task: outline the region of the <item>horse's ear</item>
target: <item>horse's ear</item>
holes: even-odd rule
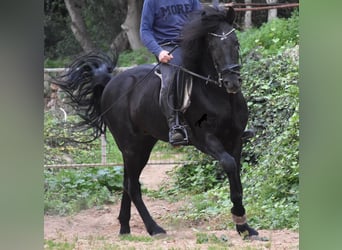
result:
[[[226,15],[228,23],[232,25],[235,19],[235,11],[232,7],[228,7],[227,13]]]

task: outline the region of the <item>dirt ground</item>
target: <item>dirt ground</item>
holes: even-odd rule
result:
[[[210,230],[210,221],[205,224],[194,227],[185,223],[170,222],[170,220],[165,219],[171,214],[177,212],[181,206],[183,202],[171,203],[164,200],[159,200],[147,197],[144,197],[145,203],[155,220],[167,231],[166,235],[154,237],[149,237],[146,231],[142,221],[134,206],[132,206],[131,227],[131,234],[135,238],[127,239],[123,238],[118,235],[119,229],[119,223],[117,219],[119,211],[120,204],[110,205],[100,208],[94,208],[82,211],[75,215],[65,217],[57,216],[44,216],[44,239],[56,242],[69,242],[75,245],[74,249],[80,250],[97,249],[209,249],[242,249],[272,249],[276,250],[291,249],[299,249],[299,236],[298,232],[287,230],[258,230],[260,236],[268,238],[268,241],[254,240],[243,240],[233,228],[227,230],[217,231]],[[150,165],[145,168],[140,180],[143,185],[149,189],[157,189],[161,183],[167,181],[168,177],[167,172],[173,167],[166,165],[162,166]],[[214,243],[209,240],[207,243],[198,241],[198,234],[210,236],[214,235],[222,241],[218,244]]]

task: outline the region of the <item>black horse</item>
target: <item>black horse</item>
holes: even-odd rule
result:
[[[207,7],[192,16],[189,23],[184,27],[181,45],[183,49],[184,65],[180,70],[192,76],[193,82],[191,104],[182,116],[189,129],[190,144],[218,161],[229,178],[230,192],[230,198],[233,204],[231,211],[233,220],[239,233],[248,236],[258,235],[258,232],[248,225],[242,198],[243,194],[240,176],[241,165],[240,160],[242,148],[242,140],[248,117],[247,106],[243,95],[240,90],[241,82],[239,71],[239,45],[237,37],[232,26],[235,15],[233,8],[225,10]],[[102,54],[89,54],[76,60],[59,82],[60,87],[69,94],[73,105],[87,124],[94,128],[95,134],[99,135],[108,127],[122,153],[124,162],[124,178],[123,185],[124,189],[119,216],[120,226],[120,234],[130,234],[129,222],[131,213],[131,201],[135,205],[150,235],[165,233],[164,229],[153,220],[142,199],[139,177],[149,158],[152,148],[158,140],[168,141],[168,127],[167,122],[160,109],[159,102],[160,80],[154,73],[155,65],[141,65],[117,74],[111,74],[114,66],[108,57]]]

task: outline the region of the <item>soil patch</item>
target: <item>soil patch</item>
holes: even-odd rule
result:
[[[167,235],[155,237],[150,237],[146,231],[142,221],[136,209],[132,205],[132,214],[130,223],[131,227],[131,234],[133,238],[123,238],[118,235],[119,229],[119,223],[117,219],[119,213],[120,203],[99,208],[94,208],[82,211],[78,214],[64,217],[58,216],[44,216],[44,239],[56,242],[69,242],[75,246],[74,249],[86,250],[91,249],[203,249],[208,249],[209,246],[217,246],[213,249],[272,249],[276,250],[289,249],[299,249],[299,236],[298,232],[287,230],[259,230],[260,236],[267,237],[270,241],[253,241],[243,240],[233,228],[225,230],[208,230],[210,227],[210,221],[195,227],[184,222],[171,222],[169,218],[171,214],[177,213],[182,206],[183,201],[173,203],[148,197],[144,197],[144,201],[154,219],[167,231]],[[147,166],[142,175],[141,181],[145,187],[152,189],[157,189],[161,183],[167,181],[168,177],[167,173],[173,167],[159,166],[154,165],[152,166]],[[216,236],[216,242],[211,241],[212,236]],[[209,236],[206,243],[206,236]]]

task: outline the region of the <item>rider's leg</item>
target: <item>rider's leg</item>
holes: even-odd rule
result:
[[[187,144],[184,138],[187,138],[184,131],[180,128],[179,120],[175,117],[180,113],[177,114],[175,102],[176,93],[174,83],[175,85],[175,76],[177,71],[177,67],[162,63],[160,66],[162,77],[162,83],[160,95],[160,103],[162,111],[167,119],[168,125],[170,129],[169,136],[169,142],[172,144],[178,144],[176,145]],[[177,65],[182,65],[182,52],[180,47],[168,46],[163,46],[163,50],[164,49],[171,52],[173,58],[170,62],[170,64]]]
[[[180,131],[174,128],[178,125],[176,122],[176,117],[174,91],[173,81],[174,79],[175,71],[171,66],[162,64],[160,67],[163,79],[161,88],[160,97],[160,103],[161,109],[167,120],[170,131],[169,136],[170,134],[169,143],[177,142],[176,143],[184,140],[184,134]]]

